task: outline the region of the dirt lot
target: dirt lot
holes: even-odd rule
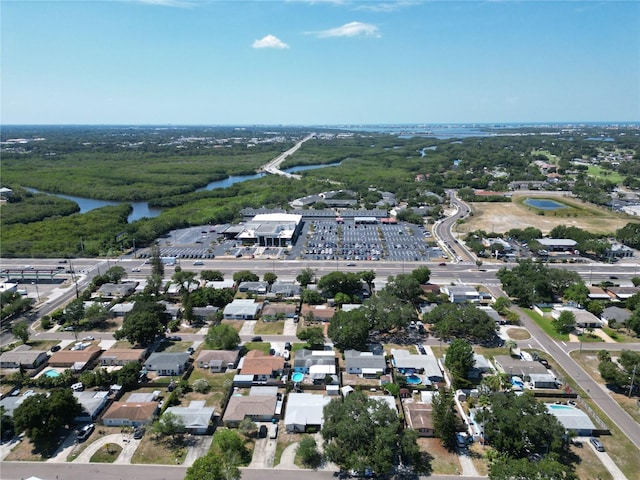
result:
[[[556,215],[552,212],[548,212],[544,215],[539,215],[535,209],[531,209],[518,202],[519,199],[535,197],[551,197],[550,193],[541,191],[539,195],[514,196],[511,203],[474,202],[470,204],[473,214],[464,224],[460,224],[456,229],[461,234],[477,230],[493,231],[500,233],[516,228],[536,227],[546,234],[555,227],[559,225],[575,226],[596,233],[609,233],[623,227],[631,220],[627,217],[618,215],[571,198],[565,197],[558,197],[558,201],[572,205],[576,207],[571,209],[573,216]]]

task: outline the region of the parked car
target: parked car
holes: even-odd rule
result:
[[[447,264],[445,262],[441,262],[440,264],[439,262],[439,266],[445,267]]]
[[[146,430],[142,427],[135,429],[133,436],[133,439],[137,439],[135,440],[141,439],[144,435],[145,431]]]
[[[60,350],[61,350],[61,346],[59,345],[55,345],[51,347],[50,351],[52,352],[56,352]]]
[[[255,336],[253,337],[252,337],[251,341],[254,342],[261,342],[263,341],[261,336]]]
[[[604,446],[601,442],[601,441],[594,437],[592,437],[591,436],[590,441],[594,447],[598,452],[604,452],[605,450]]]
[[[92,336],[86,336],[81,340],[86,341],[92,341],[96,339]]]
[[[78,431],[77,438],[79,442],[85,441],[91,434],[94,430],[95,429],[95,425],[93,424],[89,424],[84,426]]]
[[[285,342],[285,347],[284,345],[285,350],[289,350],[290,351],[292,347],[292,346],[290,342]]]
[[[180,341],[183,339],[179,336],[171,336],[167,337],[169,339],[167,340],[174,341]]]
[[[265,438],[267,435],[267,428],[265,425],[261,425],[259,429],[258,437],[261,438]]]

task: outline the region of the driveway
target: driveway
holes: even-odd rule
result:
[[[240,330],[239,335],[253,335],[255,326],[257,322],[258,321],[252,321],[246,320],[243,324]]]
[[[113,463],[116,464],[131,464],[131,459],[140,443],[141,440],[134,440],[131,435],[113,434],[101,438],[90,445],[73,461],[77,463],[89,463],[91,458],[98,450],[108,443],[116,444],[122,447],[122,451]]]
[[[182,466],[190,466],[199,458],[207,455],[213,439],[213,435],[192,435],[188,437],[188,442],[187,453]]]

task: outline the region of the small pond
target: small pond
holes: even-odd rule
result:
[[[542,210],[556,210],[566,208],[569,206],[551,199],[535,198],[526,198],[523,203],[529,206]]]

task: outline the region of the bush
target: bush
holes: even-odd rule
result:
[[[322,457],[320,453],[317,448],[316,442],[314,438],[310,436],[306,436],[300,441],[297,453],[300,459],[304,466],[311,468],[317,468],[321,465]]]
[[[207,393],[210,391],[211,387],[209,383],[206,379],[202,378],[200,379],[199,379],[194,382],[192,387],[195,392],[200,393]]]
[[[41,322],[41,327],[45,330],[47,330],[51,328],[52,326],[51,318],[47,315],[46,315],[42,317]]]

